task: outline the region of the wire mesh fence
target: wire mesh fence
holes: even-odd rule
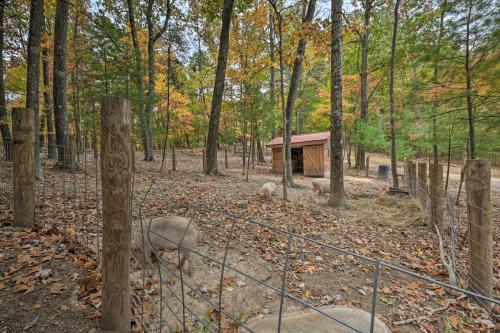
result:
[[[158,175],[136,164],[133,181],[132,220],[132,242],[130,278],[131,288],[132,327],[134,331],[157,332],[236,332],[259,332],[250,318],[264,316],[274,320],[270,327],[274,332],[286,331],[287,314],[308,309],[309,313],[316,313],[323,320],[355,332],[377,332],[377,317],[396,327],[417,321],[426,316],[438,315],[444,318],[457,314],[457,305],[471,297],[489,305],[490,315],[498,318],[490,305],[500,305],[496,289],[493,297],[485,297],[483,291],[470,284],[468,277],[471,267],[469,262],[470,226],[460,221],[453,201],[445,196],[440,206],[431,209],[430,201],[431,185],[416,182],[413,192],[436,222],[442,215],[442,225],[439,229],[443,255],[458,278],[456,285],[446,277],[439,280],[382,259],[364,255],[362,249],[348,249],[339,247],[318,235],[311,237],[301,234],[295,226],[301,223],[284,218],[279,227],[267,222],[239,215],[233,212],[200,205],[172,205],[166,196],[167,190],[158,179]],[[37,180],[35,218],[42,228],[49,227],[53,218],[64,221],[66,232],[90,248],[96,257],[100,256],[102,222],[99,155],[85,149],[75,156],[77,167],[61,170],[56,159],[50,158],[48,149],[41,148],[42,179]],[[174,213],[189,217],[187,231],[191,225],[203,231],[196,246],[186,246],[183,241],[186,233],[180,239],[170,239],[169,235],[149,229],[150,221]],[[358,326],[329,312],[328,306],[345,304],[364,310],[370,314],[364,326]],[[12,206],[12,162],[1,160],[0,204]],[[180,268],[183,252],[189,252],[194,269],[192,276]],[[176,250],[161,254],[151,240],[154,236],[171,245]],[[57,151],[67,151],[62,146]]]

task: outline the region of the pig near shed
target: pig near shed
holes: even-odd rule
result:
[[[199,237],[199,233],[194,223],[187,218],[179,216],[164,216],[147,220],[144,226],[144,236],[146,241],[145,254],[151,259],[152,252],[165,251],[169,250],[172,251],[179,249],[180,258],[179,269],[182,269],[185,261],[189,261],[188,275],[192,276],[192,263],[191,254],[189,250],[194,248]],[[182,240],[181,248],[178,246]],[[149,238],[150,245],[146,242]]]
[[[319,190],[319,194],[321,195],[324,193],[330,193],[330,180],[325,178],[322,178],[318,179],[314,179],[312,183],[313,188],[317,190]]]
[[[266,183],[262,185],[261,190],[262,195],[267,198],[270,198],[276,188],[276,184],[273,182],[266,182]]]

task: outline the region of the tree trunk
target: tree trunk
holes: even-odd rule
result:
[[[305,56],[305,53],[307,42],[304,36],[299,41],[297,49],[297,53],[294,61],[290,83],[285,111],[285,122],[284,126],[285,132],[285,138],[284,145],[287,167],[286,174],[287,182],[290,186],[294,186],[291,152],[291,137],[292,133],[291,129],[292,117],[294,107],[294,103],[296,99],[299,81],[302,74],[303,60]],[[313,18],[315,10],[316,0],[310,0],[308,6],[306,14],[302,21],[303,26],[309,24]]]
[[[53,83],[54,114],[55,118],[55,125],[56,139],[58,154],[58,158],[56,166],[61,169],[71,169],[74,165],[71,159],[69,131],[68,123],[66,77],[67,47],[67,32],[69,3],[64,0],[57,0],[55,22],[54,45],[54,60]]]
[[[257,143],[258,159],[258,163],[265,163],[265,160],[263,147],[262,143],[260,139],[257,139]]]
[[[391,168],[394,188],[399,188],[399,184],[397,172],[397,162],[396,139],[396,128],[395,113],[396,109],[394,93],[394,72],[396,53],[398,24],[400,0],[396,0],[394,12],[394,16],[393,31],[391,49],[390,67],[389,80],[390,110],[391,136]]]
[[[76,150],[77,161],[79,161],[78,157],[83,148],[81,128],[80,103],[79,78],[79,61],[80,59],[78,55],[77,44],[77,40],[79,24],[78,9],[76,9],[75,14],[73,30],[73,46],[74,62],[74,66],[72,74],[73,98],[73,108],[75,128],[76,142],[75,146]]]
[[[95,103],[93,100],[91,103],[93,118],[93,122],[92,141],[92,145],[94,157],[94,158],[97,162],[98,157],[97,142],[97,135],[96,116],[97,118],[96,111]]]
[[[4,58],[3,54],[4,40],[4,27],[3,22],[4,14],[5,0],[0,0],[0,132],[2,139],[4,150],[4,159],[9,161],[12,160],[12,153],[11,138],[10,129],[8,125],[6,103],[4,81]]]
[[[440,18],[439,29],[437,38],[436,45],[434,60],[434,67],[433,82],[436,90],[438,83],[438,79],[439,69],[438,64],[440,57],[441,40],[444,28],[444,17],[447,5],[447,0],[444,0],[444,3],[442,4]],[[438,102],[437,98],[433,104],[432,134],[433,144],[433,154],[434,164],[438,164],[439,162],[438,148],[437,137],[437,115],[436,111],[438,107]]]
[[[167,120],[166,118],[165,135],[163,145],[162,159],[161,163],[160,172],[163,172],[164,165],[166,154],[166,150],[168,142],[169,129],[170,121],[170,83],[171,75],[170,77],[171,71],[171,42],[168,47],[167,54],[167,99],[166,114]]]
[[[138,91],[138,103],[137,108],[139,111],[139,117],[141,128],[142,143],[144,151],[144,160],[148,161],[152,160],[152,141],[148,134],[148,125],[146,119],[144,108],[144,101],[145,97],[144,93],[143,70],[143,65],[142,54],[139,43],[136,23],[135,18],[134,7],[133,0],[127,0],[128,14],[133,44],[134,48],[136,79]]]
[[[269,14],[269,37],[270,43],[269,48],[269,52],[271,64],[270,69],[269,95],[271,107],[270,108],[272,115],[271,117],[272,121],[272,138],[276,137],[276,129],[274,116],[275,96],[275,74],[274,63],[275,59],[274,54],[274,20],[271,11]]]
[[[366,124],[368,120],[368,109],[369,105],[368,94],[368,57],[369,35],[369,27],[373,0],[366,0],[364,3],[364,21],[363,30],[361,38],[361,59],[360,82],[360,120],[362,124]],[[355,164],[355,168],[361,170],[365,169],[365,152],[362,142],[358,147]],[[363,132],[359,134],[363,135]]]
[[[43,0],[31,0],[28,41],[27,64],[27,74],[26,107],[32,109],[34,113],[35,135],[35,176],[37,180],[41,180],[43,178],[40,158],[40,152],[41,148],[39,139],[40,133],[39,99],[40,58],[40,50],[41,34],[43,18]]]
[[[43,43],[42,54],[43,79],[44,89],[43,93],[44,99],[44,103],[46,124],[47,132],[48,154],[48,159],[56,159],[56,149],[55,135],[53,113],[53,108],[50,90],[49,61],[48,61],[49,51],[45,43]],[[46,34],[46,38],[49,39],[50,33],[44,18],[42,22],[43,28]]]
[[[467,106],[469,129],[470,155],[471,159],[475,159],[476,157],[475,131],[474,124],[475,123],[474,116],[472,89],[472,80],[470,64],[470,59],[471,55],[470,48],[470,33],[471,13],[473,4],[473,0],[470,0],[469,3],[468,14],[466,24],[466,41],[465,64],[466,79],[467,101]]]
[[[222,15],[222,23],[216,71],[215,72],[215,81],[209,121],[209,126],[206,144],[207,151],[206,156],[206,169],[203,171],[208,175],[217,175],[218,173],[217,157],[218,137],[220,115],[225,83],[225,75],[229,45],[229,40],[230,26],[234,0],[224,0]]]
[[[331,31],[331,94],[330,98],[331,106],[331,116],[330,165],[330,195],[328,204],[336,208],[341,208],[345,207],[345,200],[343,174],[342,141],[342,47],[343,34],[342,19],[342,0],[331,0],[331,20],[332,24]]]

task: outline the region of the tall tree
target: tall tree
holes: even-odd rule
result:
[[[330,148],[331,152],[330,165],[330,191],[329,204],[334,207],[339,208],[345,207],[345,200],[343,174],[342,135],[343,135],[342,116],[342,44],[343,38],[342,15],[342,0],[332,0],[331,3],[331,91],[330,99],[331,109],[331,133]]]
[[[52,98],[51,100],[50,89],[49,62],[49,50],[47,46],[47,40],[43,41],[42,54],[42,60],[43,82],[44,87],[43,91],[45,116],[47,132],[48,154],[48,159],[54,159],[56,156],[56,149],[55,135],[53,113]],[[47,23],[45,19],[42,21],[43,27],[42,29],[45,34],[46,40],[50,35],[50,30]]]
[[[3,54],[4,46],[4,26],[3,22],[4,16],[5,0],[0,0],[0,130],[4,148],[4,158],[7,160],[11,160],[12,156],[11,151],[11,136],[9,127],[7,121],[6,97],[5,96],[4,73],[4,58]]]
[[[74,13],[73,32],[73,46],[74,66],[71,75],[72,84],[73,92],[73,111],[75,131],[76,140],[76,151],[80,153],[83,149],[83,140],[81,131],[80,88],[80,61],[81,57],[78,50],[79,19],[79,8],[75,7]]]
[[[69,8],[69,2],[65,0],[57,0],[56,5],[56,9],[54,37],[54,59],[53,82],[53,93],[54,107],[55,127],[58,158],[56,166],[62,169],[68,169],[74,166],[72,161],[68,123],[67,98],[66,78],[67,74],[67,35]]]
[[[433,76],[433,83],[436,87],[439,82],[439,65],[440,57],[441,41],[443,36],[444,28],[444,17],[446,12],[447,6],[447,0],[445,0],[441,6],[440,11],[440,17],[439,24],[438,33],[436,41],[434,53]],[[437,98],[432,108],[434,112],[432,119],[432,131],[433,149],[433,153],[434,165],[439,163],[437,135],[437,119],[436,111],[438,106],[437,103]]]
[[[148,38],[148,97],[146,101],[145,117],[146,123],[146,131],[148,131],[148,137],[152,138],[152,117],[153,107],[156,101],[155,84],[156,75],[155,68],[155,44],[160,37],[164,34],[168,27],[170,19],[172,5],[170,0],[167,0],[166,16],[163,25],[159,31],[155,33],[154,31],[153,16],[153,10],[154,0],[148,0],[146,15]],[[153,160],[153,156],[152,154],[145,160]]]
[[[139,111],[139,120],[141,128],[142,140],[144,152],[144,160],[149,161],[153,159],[151,131],[148,128],[147,120],[144,108],[145,91],[143,79],[143,62],[142,53],[139,42],[133,0],[127,0],[128,16],[134,50],[135,62],[135,73],[138,92],[138,104],[137,108]]]
[[[396,54],[397,38],[398,24],[400,0],[396,0],[394,11],[393,32],[392,36],[391,49],[390,67],[389,78],[389,88],[390,110],[391,138],[391,166],[393,182],[393,187],[398,188],[399,186],[397,170],[397,162],[396,139],[396,128],[395,113],[396,109],[394,93],[394,83],[395,79],[394,74]]]
[[[274,21],[273,16],[271,11],[269,14],[269,53],[271,64],[270,68],[269,87],[270,109],[272,114],[274,112],[275,100],[275,72],[274,63],[275,59],[274,54],[275,43],[274,38]],[[276,135],[276,127],[274,123],[274,116],[272,116],[272,137],[274,138]]]
[[[224,0],[222,15],[222,25],[220,34],[217,64],[215,74],[215,78],[208,132],[206,143],[206,155],[205,174],[210,175],[214,175],[218,174],[217,156],[218,136],[220,116],[225,82],[225,75],[229,45],[229,38],[230,26],[234,0]]]
[[[34,113],[35,131],[35,136],[36,140],[35,145],[35,175],[36,179],[41,180],[43,177],[41,168],[40,153],[41,144],[39,138],[40,128],[39,105],[40,58],[40,50],[41,34],[43,18],[43,0],[31,0],[28,42],[27,67],[27,80],[26,103],[27,108],[33,109]]]
[[[284,142],[284,146],[286,159],[283,161],[287,163],[286,173],[287,183],[292,186],[294,185],[293,180],[293,174],[291,152],[292,120],[294,105],[297,95],[298,87],[302,73],[303,61],[305,53],[307,42],[305,37],[301,37],[298,44],[297,51],[293,65],[285,111],[285,116],[284,131],[286,134],[286,139]],[[304,26],[309,24],[313,19],[315,10],[316,0],[310,0],[307,9],[305,16],[303,16],[302,23]]]
[[[368,60],[369,38],[369,27],[371,15],[371,11],[375,0],[366,0],[362,2],[364,9],[364,21],[361,33],[361,57],[360,80],[360,122],[365,125],[368,120],[368,108],[369,104],[368,95]],[[361,170],[365,169],[365,149],[362,144],[358,144],[355,162],[355,168]],[[363,135],[362,131],[358,135]]]

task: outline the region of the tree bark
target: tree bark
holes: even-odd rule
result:
[[[470,64],[471,53],[470,50],[470,30],[471,16],[473,1],[469,0],[468,3],[469,4],[466,25],[466,40],[465,63],[466,80],[467,106],[468,117],[469,131],[470,153],[471,160],[476,158],[475,130],[474,110],[472,93],[472,80]]]
[[[274,22],[272,12],[269,12],[269,52],[271,64],[270,71],[269,93],[270,103],[271,107],[270,108],[272,115],[271,120],[272,118],[272,138],[276,137],[276,129],[274,117],[275,95],[275,77],[274,60],[275,62],[274,51],[275,46],[274,41]]]
[[[39,139],[40,133],[39,93],[40,63],[40,50],[41,34],[43,18],[43,0],[31,0],[28,42],[27,65],[27,73],[26,108],[32,109],[34,114],[35,134],[35,176],[37,180],[41,180],[43,178],[40,158],[40,152],[41,148]]]
[[[134,49],[135,63],[136,80],[138,91],[138,103],[137,108],[139,111],[139,117],[141,129],[142,143],[144,151],[144,160],[148,161],[152,161],[152,142],[149,136],[148,126],[144,108],[144,100],[145,98],[143,76],[144,71],[143,68],[143,63],[142,54],[139,43],[135,16],[133,0],[127,0],[128,15],[132,39]]]
[[[447,5],[447,0],[444,0],[441,8],[439,28],[436,44],[435,54],[434,59],[434,67],[433,82],[436,87],[438,83],[438,79],[439,69],[438,64],[440,56],[441,41],[444,28],[444,17]],[[436,99],[433,105],[432,134],[433,144],[433,154],[434,164],[438,164],[439,162],[438,146],[437,139],[437,118],[436,120],[437,113],[437,109],[438,105],[437,96],[435,96]]]
[[[207,150],[206,157],[206,167],[204,171],[207,175],[217,175],[218,173],[217,157],[218,137],[220,115],[225,83],[225,75],[229,45],[229,40],[230,26],[234,0],[224,0],[222,15],[222,23],[216,71],[215,72],[215,79],[209,124],[206,146]]]
[[[162,159],[160,168],[160,172],[163,172],[166,154],[166,148],[167,148],[170,123],[170,83],[171,75],[170,77],[171,71],[171,42],[168,47],[167,56],[167,94],[166,117],[166,127],[164,140],[163,145]]]
[[[345,207],[345,200],[343,174],[342,141],[343,132],[342,127],[342,42],[343,38],[342,15],[342,0],[331,0],[331,20],[332,24],[331,31],[331,94],[330,98],[331,106],[331,113],[330,118],[331,122],[330,159],[330,196],[328,202],[332,207],[339,208]]]
[[[167,7],[166,16],[162,28],[156,34],[154,31],[153,20],[152,20],[154,0],[148,0],[146,16],[148,35],[148,93],[146,103],[145,115],[147,136],[150,139],[148,144],[152,145],[152,117],[153,107],[156,102],[155,82],[156,78],[155,63],[155,43],[163,34],[168,28],[171,11],[171,4],[170,0],[167,1]],[[148,149],[151,151],[151,155],[145,160],[151,161],[153,160],[152,149]],[[170,50],[170,44],[169,46],[169,52]]]
[[[54,120],[52,100],[51,98],[50,89],[49,62],[48,58],[49,56],[49,50],[45,45],[42,49],[42,56],[43,78],[44,89],[43,93],[44,99],[44,104],[46,124],[47,132],[48,154],[48,159],[56,159],[56,144],[55,137]],[[50,34],[49,30],[44,20],[42,21],[43,29],[48,37]]]
[[[79,64],[80,58],[78,54],[77,43],[78,32],[79,26],[79,22],[78,9],[75,9],[75,15],[73,29],[73,46],[74,62],[74,66],[72,74],[73,102],[73,108],[75,128],[76,142],[76,155],[78,159],[78,153],[83,150],[81,127],[80,102],[79,79]]]
[[[3,20],[4,16],[5,0],[0,0],[0,132],[2,139],[4,150],[4,159],[9,161],[12,160],[12,154],[11,137],[10,130],[8,125],[6,103],[4,81],[4,58],[3,54],[4,42],[4,29]]]
[[[297,95],[298,86],[302,73],[303,58],[304,60],[307,42],[305,36],[299,40],[299,43],[297,49],[297,53],[294,61],[290,83],[285,111],[285,122],[284,126],[285,132],[285,138],[284,145],[287,167],[286,174],[287,182],[290,186],[294,186],[291,152],[291,139],[292,133],[291,128],[294,105]],[[304,25],[308,24],[312,21],[315,10],[316,0],[310,0],[308,6],[306,14],[303,18],[302,23]]]
[[[394,73],[396,53],[397,40],[397,36],[399,13],[400,0],[396,0],[394,12],[393,32],[392,36],[391,51],[390,66],[389,81],[390,113],[391,135],[391,168],[394,188],[399,188],[399,182],[397,172],[397,162],[396,139],[396,124],[395,115],[396,109],[394,91]]]
[[[54,42],[54,62],[53,85],[54,112],[55,120],[56,139],[58,154],[58,159],[55,167],[62,169],[70,169],[75,166],[71,159],[69,131],[68,123],[66,77],[67,47],[67,35],[68,15],[69,3],[64,0],[58,0],[56,6]]]
[[[369,27],[373,2],[373,0],[366,0],[364,3],[364,20],[363,31],[361,37],[361,59],[360,82],[360,120],[362,124],[366,124],[368,120],[368,109],[369,105],[368,94],[368,57],[369,35]],[[355,168],[361,170],[365,169],[365,152],[362,142],[358,147],[355,164]]]

